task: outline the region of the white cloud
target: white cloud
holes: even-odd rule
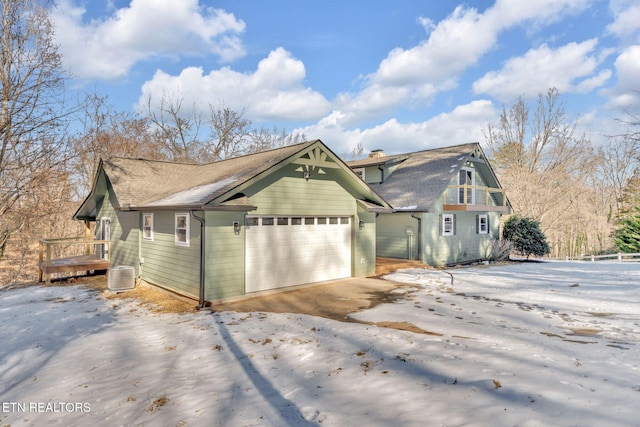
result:
[[[397,48],[391,51],[388,55],[380,64],[376,73],[371,76],[371,81],[378,84],[393,86],[429,82],[433,84],[446,80],[453,74],[458,74],[467,67],[475,63],[480,56],[494,45],[496,38],[496,29],[491,27],[475,9],[467,9],[459,5],[450,16],[433,27],[430,23],[428,28],[433,28],[427,40],[412,48],[406,49]]]
[[[239,73],[227,67],[212,71],[205,75],[201,67],[186,67],[178,76],[173,76],[163,71],[157,71],[151,80],[144,83],[137,108],[142,110],[150,96],[156,108],[164,95],[177,96],[183,100],[182,106],[197,104],[203,109],[210,105],[217,106],[223,104],[238,111],[246,109],[248,118],[252,120],[317,120],[329,111],[329,103],[320,93],[304,86],[305,72],[304,64],[282,48],[277,48],[258,64],[257,70],[253,73]]]
[[[553,49],[544,44],[538,48],[529,50],[525,55],[509,59],[500,70],[487,73],[473,84],[473,90],[476,94],[483,93],[488,94],[505,102],[510,101],[520,95],[533,96],[552,87],[557,88],[561,93],[576,92],[586,92],[600,86],[610,78],[611,70],[603,70],[594,75],[601,60],[594,56],[593,52],[597,44],[596,38],[580,43],[570,43],[557,49]]]
[[[487,11],[488,18],[495,23],[494,25],[501,28],[506,28],[526,23],[531,31],[536,31],[546,25],[560,21],[568,15],[574,14],[584,10],[590,5],[591,0],[529,0],[525,1],[519,0],[497,0],[494,6]]]
[[[409,88],[397,87],[389,87],[375,84],[366,87],[361,92],[354,94],[345,92],[338,94],[334,102],[336,108],[344,112],[343,124],[354,124],[369,119],[376,118],[378,111],[387,111],[407,101],[409,93]]]
[[[77,6],[70,0],[64,0],[52,10],[51,18],[56,30],[56,41],[60,46],[66,66],[79,78],[115,79],[125,76],[135,63],[157,57],[168,57],[182,55],[217,55],[223,63],[244,56],[245,51],[239,36],[244,30],[245,24],[233,15],[220,9],[200,7],[197,0],[132,0],[128,7],[116,10],[106,19],[83,21],[87,10]]]
[[[366,152],[376,149],[382,149],[389,154],[415,151],[470,142],[483,142],[482,128],[488,123],[496,119],[497,114],[491,101],[485,100],[477,100],[468,104],[459,106],[450,112],[440,114],[426,121],[410,123],[402,123],[395,119],[390,119],[379,125],[365,129],[349,129],[344,125],[345,115],[339,111],[335,111],[316,124],[295,131],[304,132],[309,138],[318,138],[329,144],[338,155],[349,154],[359,141],[364,147]]]
[[[575,85],[575,92],[582,93],[588,93],[598,88],[602,87],[605,83],[609,81],[612,75],[612,70],[606,69],[601,71],[596,75],[589,78],[586,78]]]
[[[580,114],[576,119],[576,129],[575,136],[584,135],[596,146],[600,146],[607,143],[611,135],[618,135],[622,133],[620,123],[615,120],[614,121],[610,115],[602,115],[599,108],[593,108]]]
[[[588,4],[588,0],[529,0],[525,2],[518,0],[499,0],[482,14],[474,8],[459,6],[446,18],[436,24],[429,17],[421,17],[418,21],[424,28],[428,37],[417,45],[408,49],[398,48],[392,50],[380,63],[376,72],[365,77],[363,88],[359,93],[340,93],[337,104],[348,117],[351,111],[368,119],[400,105],[413,104],[429,102],[436,94],[456,87],[458,78],[470,67],[474,66],[480,58],[496,46],[498,36],[501,31],[519,25],[526,25],[530,28],[542,26],[560,20],[567,15],[582,11]]]
[[[394,85],[428,81],[433,84],[448,80],[453,75],[458,75],[468,67],[476,63],[479,58],[494,47],[499,32],[507,28],[530,21],[545,23],[561,19],[566,13],[581,10],[586,4],[585,0],[562,1],[552,0],[533,0],[524,2],[520,0],[500,0],[482,15],[476,9],[459,6],[445,19],[435,25],[429,18],[421,18],[420,22],[430,34],[427,40],[410,49],[394,48],[381,63],[376,73],[371,77],[372,81],[381,84]]]
[[[619,55],[615,62],[617,80],[617,84],[615,88],[608,90],[602,92],[610,97],[607,106],[610,109],[622,111],[623,110],[636,113],[640,110],[640,83],[637,78],[640,74],[640,45],[635,45],[627,48]]]
[[[608,32],[622,39],[627,39],[640,44],[640,27],[638,24],[640,21],[640,4],[637,3],[637,0],[612,0],[609,7],[614,15],[614,22],[607,27]]]

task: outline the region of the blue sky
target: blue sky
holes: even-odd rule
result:
[[[60,0],[52,15],[65,65],[75,76],[74,86],[106,95],[121,110],[134,111],[151,99],[153,106],[167,93],[182,98],[183,105],[226,106],[242,111],[257,126],[285,128],[289,132],[304,132],[309,139],[320,138],[338,154],[346,154],[359,142],[367,150],[378,149],[396,153],[483,140],[482,128],[496,119],[504,105],[510,105],[520,94],[534,102],[538,93],[557,87],[570,119],[600,144],[605,136],[624,132],[616,118],[624,118],[624,111],[640,113],[640,0],[580,0],[414,1],[406,0],[357,2],[353,1],[173,0]]]

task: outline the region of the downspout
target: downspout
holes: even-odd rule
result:
[[[417,242],[417,246],[418,258],[422,263],[422,251],[421,253],[422,245],[422,218],[418,216],[415,216],[413,212],[410,216],[418,221],[418,229],[417,236],[418,234]]]
[[[200,223],[200,261],[199,284],[199,304],[195,308],[199,310],[204,307],[205,303],[205,247],[205,219],[196,215],[192,209],[189,214]]]
[[[384,167],[378,166],[377,165],[377,169],[381,172],[381,178],[380,183],[381,185],[384,181]]]

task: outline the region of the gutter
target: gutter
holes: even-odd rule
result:
[[[205,205],[175,205],[157,206],[153,205],[139,206],[131,206],[124,203],[124,206],[115,208],[118,211],[126,212],[131,211],[166,211],[187,210],[210,211],[220,211],[243,212],[249,212],[257,209],[257,206],[233,205],[215,205],[211,206]]]
[[[418,258],[422,263],[422,252],[421,254],[422,246],[422,218],[418,216],[417,215],[416,217],[414,213],[411,213],[411,217],[417,220],[418,222],[418,235],[417,244]]]
[[[190,215],[200,223],[200,261],[199,284],[199,304],[195,307],[197,311],[201,309],[205,306],[205,251],[205,219],[196,215],[194,210],[190,210]]]

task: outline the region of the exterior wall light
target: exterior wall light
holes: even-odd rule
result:
[[[233,226],[234,234],[239,235],[241,229],[239,221],[233,221]]]
[[[362,230],[364,228],[365,224],[363,220],[359,220],[358,224],[359,228],[360,229]]]

